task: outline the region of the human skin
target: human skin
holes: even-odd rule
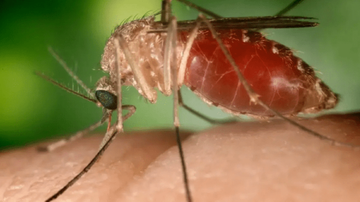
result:
[[[187,133],[183,134],[183,145],[192,195],[194,202],[207,201],[272,201],[276,202],[303,201],[360,201],[360,151],[350,148],[331,145],[308,134],[281,120],[273,120],[258,122],[241,122],[217,126],[201,132],[191,134]],[[56,201],[174,201],[186,201],[184,193],[180,162],[173,131],[144,131],[118,135],[105,153],[92,169],[62,195]],[[68,144],[52,152],[39,153],[36,149],[40,144],[14,150],[0,152],[0,201],[44,201],[64,185],[82,169],[95,154],[101,141],[102,135],[94,135]],[[298,120],[301,124],[322,134],[340,141],[360,145],[360,113],[328,115],[312,119]]]

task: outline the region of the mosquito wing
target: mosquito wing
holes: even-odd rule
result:
[[[311,27],[315,27],[319,23],[310,21],[311,20],[315,20],[315,18],[308,17],[290,16],[266,16],[264,17],[239,17],[231,18],[211,19],[209,20],[212,24],[214,28],[219,29],[254,29],[277,28],[294,28]],[[196,21],[192,20],[190,21],[178,21],[178,30],[188,30],[192,29],[195,25]],[[167,25],[160,22],[156,22],[156,29],[150,30],[151,33],[158,32],[166,32]],[[206,29],[206,24],[202,24],[199,29]]]

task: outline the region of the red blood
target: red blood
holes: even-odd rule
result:
[[[295,114],[303,110],[306,99],[307,89],[314,88],[316,78],[311,68],[299,58],[293,55],[292,51],[288,48],[274,41],[268,40],[259,33],[245,30],[233,29],[231,30],[221,30],[217,31],[219,36],[235,61],[245,78],[256,93],[260,95],[260,99],[273,109],[278,111],[283,114]],[[204,100],[235,114],[242,113],[263,116],[272,114],[259,105],[250,104],[249,96],[238,79],[237,75],[221,50],[218,44],[211,34],[210,30],[201,30],[198,36],[195,40],[188,60],[184,83]],[[181,38],[185,43],[188,33],[183,32]],[[309,83],[309,75],[313,77]]]

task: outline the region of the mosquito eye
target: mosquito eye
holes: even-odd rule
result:
[[[117,96],[107,91],[101,90],[97,90],[95,93],[95,95],[97,99],[105,108],[115,110],[117,107]]]

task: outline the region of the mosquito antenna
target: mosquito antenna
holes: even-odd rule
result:
[[[78,96],[84,99],[95,103],[96,105],[97,103],[98,102],[94,99],[88,97],[67,87],[59,83],[51,78],[47,76],[42,73],[36,71],[35,74],[50,82],[55,85],[67,91],[68,92]]]
[[[51,54],[61,65],[72,78],[87,92],[90,97],[94,97],[93,92],[92,94],[91,89],[86,86],[78,77],[67,65],[65,61],[60,58],[54,51],[51,47],[48,47],[48,50]]]

